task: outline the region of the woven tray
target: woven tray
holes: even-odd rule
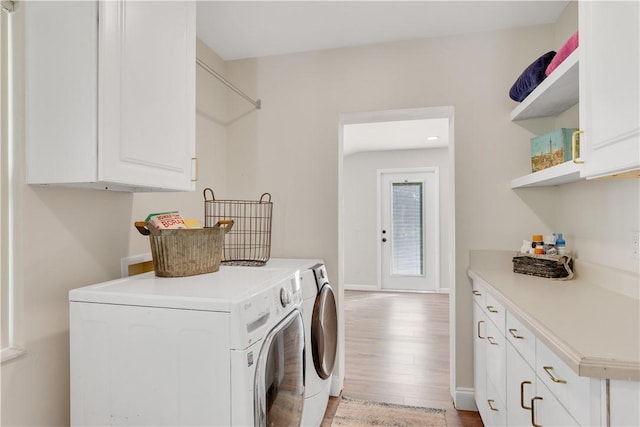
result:
[[[513,256],[513,271],[517,273],[541,277],[565,280],[569,280],[574,277],[573,268],[573,261],[570,255],[542,255],[518,253]]]

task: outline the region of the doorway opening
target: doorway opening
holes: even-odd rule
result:
[[[455,230],[454,107],[445,106],[357,113],[341,114],[339,126],[339,182],[338,247],[339,301],[345,301],[344,290],[392,291],[427,292],[448,293],[449,311],[449,390],[455,401]],[[409,193],[414,203],[403,208],[413,208],[418,216],[421,205],[423,219],[435,205],[436,231],[429,233],[427,223],[419,219],[410,228],[423,228],[422,232],[414,234],[405,248],[410,247],[413,261],[401,267],[404,276],[424,277],[428,274],[433,275],[431,288],[406,285],[383,285],[382,271],[393,271],[393,245],[388,245],[391,254],[383,256],[383,243],[389,243],[390,222],[383,227],[381,216],[382,194],[377,182],[383,182],[384,171],[410,172],[433,171],[431,182],[410,177],[396,181],[398,193]],[[339,305],[339,336],[344,337],[344,304]],[[338,354],[339,366],[345,366],[344,341]],[[440,254],[435,260],[427,261],[427,254]],[[389,197],[393,198],[393,182],[384,184],[392,189]],[[425,204],[429,198],[436,199],[437,203]],[[432,133],[424,133],[425,129],[440,129]],[[404,133],[413,126],[413,134]],[[430,185],[432,193],[427,194]]]

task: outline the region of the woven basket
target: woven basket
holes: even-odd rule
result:
[[[154,270],[157,277],[182,277],[215,272],[219,270],[222,254],[224,235],[233,227],[233,220],[220,221],[212,227],[199,229],[179,229],[159,230],[157,235],[149,234]]]
[[[513,272],[541,277],[568,280],[572,279],[574,275],[573,270],[573,261],[570,256],[562,255],[542,255],[517,253],[513,258]]]

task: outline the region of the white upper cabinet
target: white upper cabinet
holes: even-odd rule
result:
[[[619,174],[640,169],[640,85],[639,53],[640,49],[640,4],[636,1],[580,1],[579,6],[580,48],[580,127],[584,132],[581,137],[581,156],[585,162],[582,169],[582,176],[589,178]]]
[[[190,191],[195,189],[195,2],[167,1],[120,1],[93,2],[25,2],[26,114],[26,149],[27,183],[32,184],[56,184],[129,191]]]

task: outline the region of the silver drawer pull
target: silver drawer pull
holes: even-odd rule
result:
[[[565,384],[568,382],[565,380],[560,379],[554,376],[551,371],[553,370],[553,367],[549,366],[544,366],[543,368],[550,378],[554,383]]]
[[[495,341],[494,337],[489,336],[485,339],[487,339],[491,345],[497,345],[499,344]]]
[[[512,329],[508,329],[508,330],[514,339],[524,339],[524,337],[517,334],[517,329],[510,328]]]
[[[477,296],[481,296],[482,295],[478,290],[474,290],[472,291],[473,295]]]
[[[490,409],[493,411],[499,411],[498,409],[493,407],[493,403],[496,402],[492,399],[488,399],[487,401]]]
[[[492,306],[487,306],[488,311],[491,313],[498,313],[499,311]]]

